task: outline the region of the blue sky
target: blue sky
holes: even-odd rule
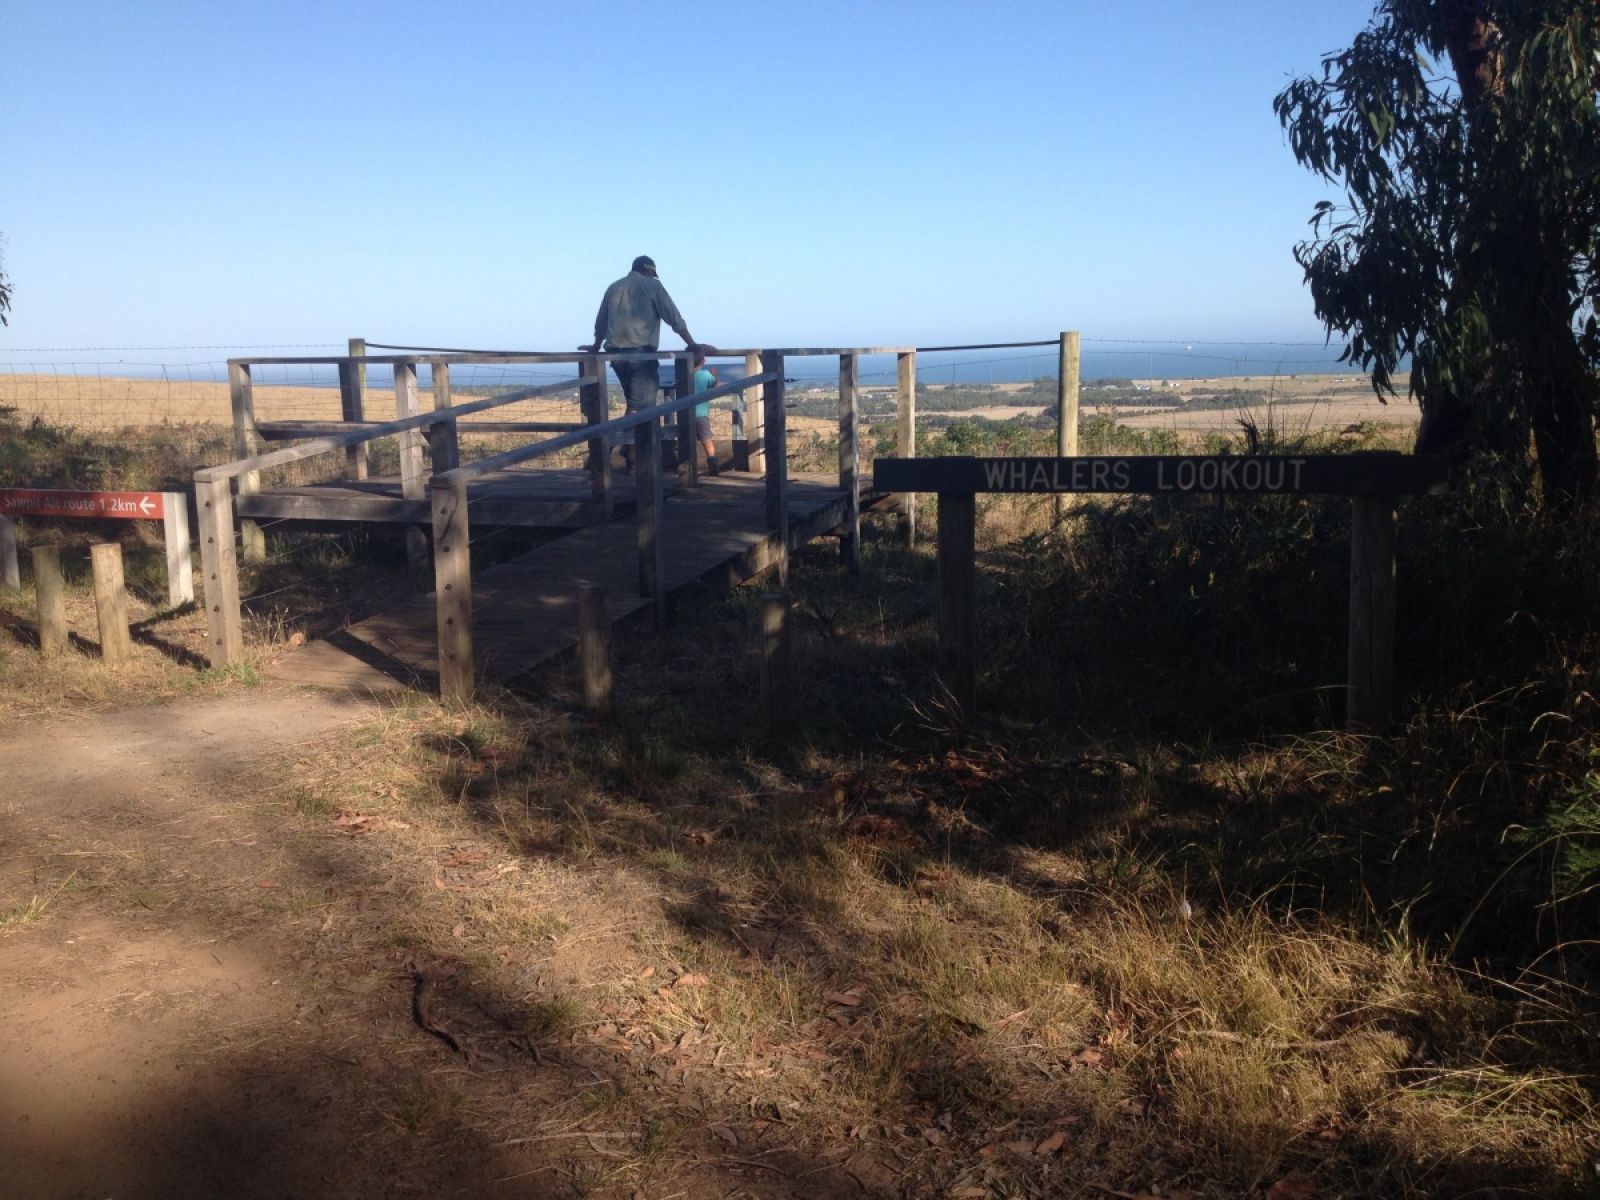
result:
[[[333,345],[346,338],[471,347],[566,349],[586,339],[598,296],[638,252],[652,254],[697,337],[726,345],[932,343],[1045,337],[1075,327],[1087,338],[1234,339],[1321,338],[1290,249],[1327,187],[1294,164],[1270,108],[1276,91],[1351,39],[1371,16],[1372,0],[1065,0],[1019,3],[437,3],[7,0],[0,9],[7,114],[0,129],[0,232],[16,305],[0,354],[38,347]]]

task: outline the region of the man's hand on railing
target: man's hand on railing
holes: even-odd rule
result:
[[[708,343],[702,343],[692,342],[686,347],[689,351],[701,354],[707,357],[714,357],[719,356],[719,352],[716,347]]]

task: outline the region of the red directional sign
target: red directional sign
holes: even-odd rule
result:
[[[45,516],[160,520],[165,516],[165,501],[161,492],[119,492],[18,489],[0,489],[0,516]]]

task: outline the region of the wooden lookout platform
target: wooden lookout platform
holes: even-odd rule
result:
[[[816,536],[836,535],[851,569],[859,568],[860,513],[888,500],[864,490],[859,467],[857,385],[862,354],[897,355],[901,445],[914,453],[915,351],[907,348],[782,349],[721,352],[744,358],[743,378],[691,395],[690,357],[684,350],[647,356],[671,361],[676,387],[652,409],[615,416],[606,371],[612,360],[640,354],[499,354],[435,352],[373,356],[357,340],[350,355],[333,358],[229,360],[236,460],[195,472],[210,660],[216,666],[240,661],[244,653],[237,563],[264,555],[263,522],[380,523],[405,527],[411,566],[433,574],[435,589],[284,656],[272,673],[292,681],[367,689],[422,685],[452,696],[469,695],[481,675],[509,678],[568,649],[579,641],[579,594],[602,598],[607,622],[647,612],[658,628],[667,624],[669,592],[704,578],[736,583],[773,568],[785,579],[789,552]],[[785,358],[822,355],[839,358],[839,462],[837,474],[792,474],[788,468]],[[340,420],[257,421],[252,374],[261,366],[337,369]],[[696,405],[747,393],[742,430],[732,457],[743,469],[704,478],[695,459],[691,412]],[[559,382],[458,402],[451,389],[451,368],[461,364],[566,365],[575,375]],[[474,572],[471,548],[484,531],[510,526],[544,528],[560,535],[517,558]],[[564,395],[577,401],[573,421],[482,419],[520,401]],[[341,479],[265,486],[274,469],[324,456],[342,462]],[[368,420],[367,371],[376,366],[393,372],[394,418]],[[540,436],[484,457],[462,462],[462,432]],[[386,437],[398,442],[400,472],[385,479],[368,474],[368,445]],[[613,450],[632,441],[635,473],[615,469]],[[678,471],[663,470],[663,443],[677,443]],[[902,498],[906,532],[914,529],[914,500]],[[427,369],[432,403],[424,406],[418,368]]]
[[[638,588],[634,522],[623,517],[606,524],[591,524],[473,576],[473,639],[476,675],[509,678],[574,648],[579,632],[577,585],[586,584],[604,589],[609,619],[621,623],[648,613],[652,602]],[[779,557],[779,539],[767,528],[762,478],[730,472],[704,480],[695,490],[671,488],[665,497],[662,535],[666,593],[708,579],[735,585],[772,567]],[[268,674],[291,682],[374,691],[406,686],[435,690],[439,684],[435,594],[431,593],[354,624],[327,639],[306,644],[279,661]],[[838,528],[846,512],[845,496],[833,478],[799,474],[790,478],[791,533],[795,545]],[[485,512],[515,501],[502,490]],[[632,493],[619,488],[619,500]]]

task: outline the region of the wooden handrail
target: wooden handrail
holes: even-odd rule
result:
[[[746,377],[700,392],[678,397],[673,400],[592,425],[540,442],[512,449],[433,476],[431,485],[437,488],[450,488],[470,481],[492,471],[540,457],[601,437],[635,428],[702,403],[773,381],[778,377],[776,372],[767,372],[756,376]]]
[[[594,354],[582,351],[560,352],[456,352],[442,353],[420,352],[409,354],[363,356],[354,360],[366,366],[438,361],[446,365],[469,365],[476,362],[489,363],[564,364],[581,362],[598,358],[605,362],[682,358],[692,353],[689,349],[663,350],[653,351],[604,351]],[[882,346],[878,347],[802,347],[776,348],[787,357],[836,356],[844,354],[877,355],[907,353],[917,348],[908,346]],[[351,361],[350,356],[278,357],[229,358],[228,362],[249,366],[264,365],[336,365]],[[731,358],[759,352],[756,348],[717,347],[710,358]]]
[[[379,424],[368,424],[348,432],[321,437],[300,445],[196,471],[194,477],[197,482],[210,483],[299,461],[383,437],[453,421],[462,416],[489,410],[519,401],[566,390],[579,386],[584,380],[580,377],[557,383],[526,389]]]

